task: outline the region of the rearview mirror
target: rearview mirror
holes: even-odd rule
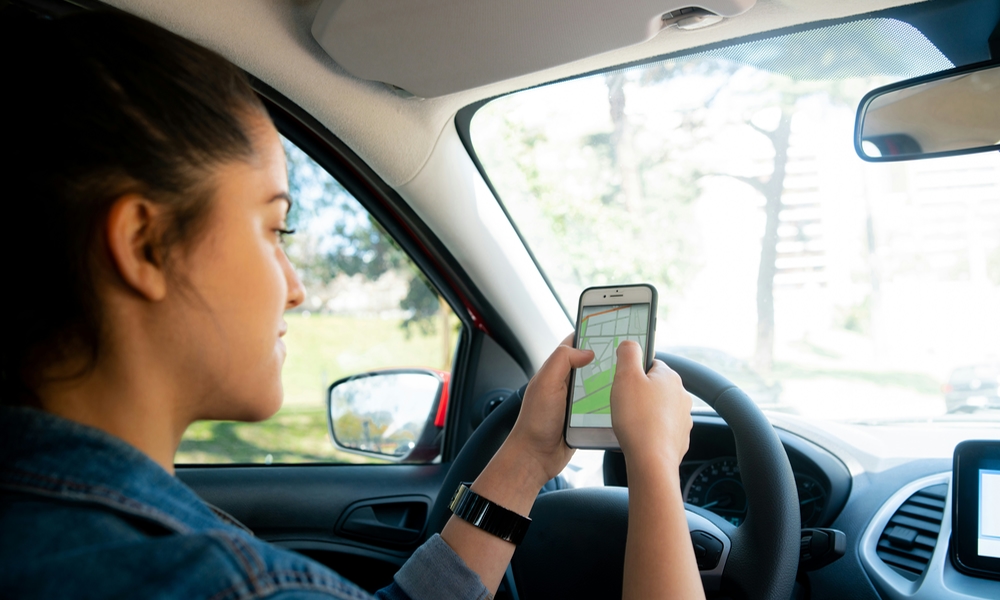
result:
[[[436,457],[440,449],[440,433],[443,429],[445,409],[447,405],[448,373],[426,369],[393,369],[360,374],[339,380],[330,386],[328,396],[328,424],[333,443],[343,451],[400,462],[426,462]]]
[[[867,94],[860,103],[855,130],[855,147],[861,159],[874,162],[908,160],[982,152],[1000,149],[1000,63],[980,63],[975,65],[945,71],[879,88]]]

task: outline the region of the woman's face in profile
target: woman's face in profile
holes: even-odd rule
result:
[[[250,161],[228,163],[218,168],[215,174],[216,192],[204,235],[178,263],[190,292],[183,300],[170,303],[179,333],[187,338],[179,347],[189,348],[183,360],[193,379],[191,388],[201,390],[204,396],[190,399],[195,419],[264,420],[281,406],[282,394],[280,374],[286,351],[281,339],[287,328],[282,312],[301,304],[305,292],[284,251],[280,231],[287,228],[286,218],[290,205],[285,157],[278,133],[268,119],[258,116],[250,123],[256,154]]]

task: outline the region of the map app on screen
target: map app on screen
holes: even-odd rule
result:
[[[643,350],[643,363],[645,364],[645,353],[650,314],[650,303],[583,307],[580,322],[578,348],[592,350],[596,356],[591,363],[577,370],[574,381],[570,419],[570,427],[611,427],[610,393],[617,362],[616,350],[620,342],[627,340],[636,341]]]

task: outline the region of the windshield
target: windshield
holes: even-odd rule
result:
[[[900,163],[867,164],[857,157],[852,142],[855,112],[862,95],[877,86],[954,66],[918,30],[897,20],[869,19],[742,44],[545,86],[495,99],[476,112],[470,130],[473,146],[496,192],[568,311],[573,313],[584,287],[612,283],[652,282],[660,293],[656,348],[701,361],[733,380],[764,408],[811,417],[868,423],[996,419],[1000,409],[997,382],[1000,359],[1000,158],[994,153]]]

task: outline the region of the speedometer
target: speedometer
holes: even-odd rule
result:
[[[802,527],[812,527],[817,525],[824,511],[827,497],[826,490],[815,478],[799,473],[794,473],[800,507]]]
[[[746,495],[740,477],[740,470],[735,457],[725,457],[706,462],[693,473],[684,490],[684,497],[686,502],[709,510],[721,516],[738,527],[746,517],[747,505]]]
[[[707,461],[697,468],[688,480],[683,490],[685,502],[710,510],[737,526],[746,519],[747,501],[736,457],[724,457]],[[827,490],[812,476],[794,472],[801,514],[802,527],[812,527],[817,525],[824,512],[827,500]]]

